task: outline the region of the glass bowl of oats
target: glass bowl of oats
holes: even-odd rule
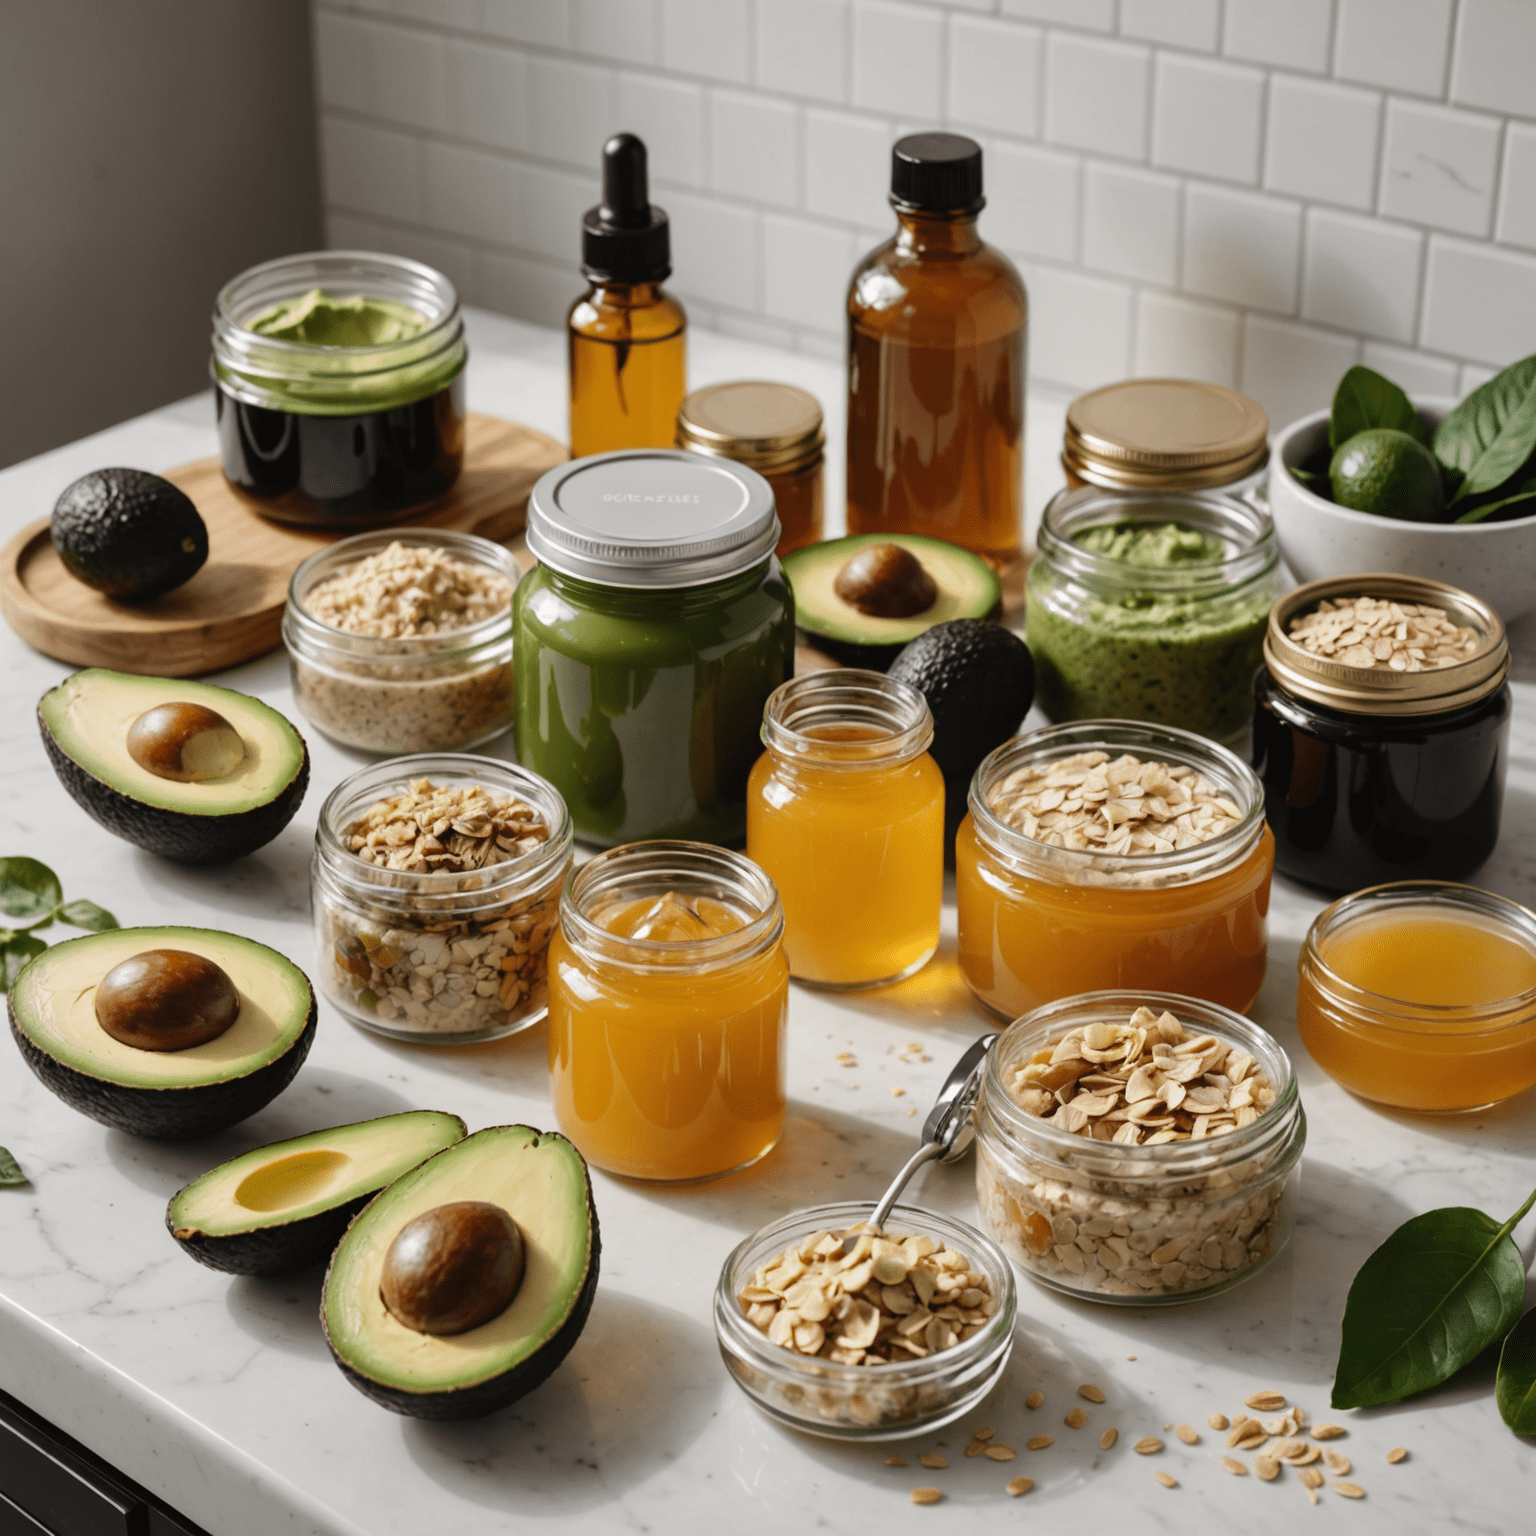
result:
[[[291,579],[283,624],[294,697],[303,714],[328,737],[344,745],[379,755],[468,750],[508,730],[513,714],[511,601],[520,571],[510,549],[475,535],[424,528],[387,530],[343,539],[303,561]]]
[[[895,1440],[929,1432],[968,1413],[997,1384],[1011,1354],[1016,1308],[1016,1285],[1008,1259],[991,1240],[965,1223],[928,1210],[896,1205],[880,1234],[861,1236],[847,1254],[843,1239],[872,1215],[873,1201],[811,1207],[767,1225],[741,1242],[726,1260],[714,1297],[714,1321],[722,1358],[733,1379],[765,1413],[789,1427],[825,1438],[859,1441]]]
[[[519,766],[463,754],[422,754],[375,765],[346,778],[329,796],[321,809],[312,868],[312,894],[321,992],[350,1022],[398,1040],[459,1044],[500,1038],[530,1028],[547,1014],[547,949],[557,923],[560,893],[572,860],[572,825],[562,797],[546,781]]]
[[[978,1201],[986,1230],[1028,1274],[1049,1287],[1088,1299],[1142,1306],[1186,1302],[1218,1293],[1254,1276],[1286,1246],[1294,1227],[1305,1117],[1289,1057],[1269,1033],[1228,1009],[1185,996],[1115,989],[1060,1000],[1019,1019],[998,1037],[989,1054],[979,1104],[976,1142]]]

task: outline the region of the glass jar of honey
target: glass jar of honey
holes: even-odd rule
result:
[[[1133,988],[1184,994],[1242,1012],[1253,1004],[1264,978],[1274,842],[1265,824],[1262,788],[1251,769],[1227,748],[1183,731],[1116,720],[1050,727],[999,746],[978,768],[955,846],[960,969],[973,993],[991,1011],[1008,1020],[1062,997],[1089,990]]]
[[[753,769],[748,789],[747,854],[771,876],[780,892],[785,919],[784,947],[794,979],[829,988],[868,988],[899,980],[921,968],[938,948],[943,880],[944,782],[927,749],[933,734],[932,718],[923,696],[910,685],[872,671],[830,668],[794,679],[775,690],[764,711],[763,740],[768,750]]]
[[[824,435],[822,410],[816,398],[805,390],[783,383],[751,380],[710,385],[688,395],[677,414],[677,448],[728,458],[754,469],[766,479],[772,489],[781,530],[776,552],[779,556],[822,539],[824,500]]]
[[[1494,893],[1440,881],[1409,881],[1382,885],[1345,896],[1323,911],[1313,923],[1300,955],[1296,1018],[1302,1042],[1325,1072],[1353,1094],[1395,1108],[1443,1113],[1485,1108],[1536,1085],[1536,912]]]
[[[771,1151],[781,1134],[785,1110],[784,1041],[789,972],[782,949],[783,914],[770,877],[743,855],[699,843],[659,841],[608,849],[574,872],[561,898],[559,930],[549,949],[549,1042],[552,1101],[560,1126],[591,1164],[618,1175],[642,1180],[677,1181],[710,1177],[748,1165]]]

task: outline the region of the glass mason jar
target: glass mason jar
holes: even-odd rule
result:
[[[988,1057],[978,1109],[976,1147],[978,1200],[984,1228],[1024,1270],[1049,1287],[1087,1299],[1140,1306],[1174,1304],[1211,1296],[1253,1277],[1285,1247],[1294,1228],[1306,1120],[1293,1070],[1285,1051],[1267,1032],[1228,1009],[1188,997],[1136,990],[1095,992],[1058,1000],[1016,1021],[994,1042]],[[1078,1026],[1128,1016],[1140,1006],[1173,1013],[1187,1028],[1237,1046],[1251,1055],[1277,1095],[1272,1105],[1247,1125],[1222,1136],[1130,1146],[1067,1132],[1024,1110],[1008,1089],[1015,1071]]]
[[[1492,892],[1442,881],[1405,881],[1362,890],[1336,901],[1313,921],[1300,956],[1297,1001],[1298,1034],[1314,1059],[1339,1085],[1367,1100],[1400,1109],[1445,1113],[1483,1109],[1536,1085],[1536,912]]]
[[[1276,837],[1276,868],[1294,879],[1334,892],[1408,878],[1461,879],[1483,864],[1498,843],[1508,757],[1512,702],[1507,677],[1511,660],[1503,623],[1493,609],[1469,593],[1426,578],[1375,574],[1325,579],[1293,590],[1274,604],[1264,643],[1264,665],[1256,678],[1252,760],[1265,788],[1269,821]],[[1481,637],[1477,652],[1465,661],[1415,672],[1350,667],[1307,650],[1289,637],[1289,624],[1324,600],[1365,596],[1437,607]]]
[[[547,950],[557,922],[560,891],[573,857],[569,816],[559,794],[543,780],[519,766],[462,754],[425,754],[374,765],[343,779],[321,808],[312,869],[312,895],[322,993],[350,1021],[387,1037],[421,1043],[459,1044],[493,1039],[527,1030],[547,1014]],[[359,858],[348,846],[348,828],[381,801],[406,792],[421,777],[442,785],[480,783],[496,798],[515,798],[534,808],[548,831],[547,839],[525,854],[468,873],[393,871]]]
[[[1228,749],[1187,732],[1114,720],[1050,727],[1004,744],[983,760],[972,781],[968,814],[956,837],[956,881],[960,969],[974,995],[990,1010],[1006,1020],[1084,990],[1136,987],[1202,998],[1241,1013],[1252,1005],[1264,980],[1274,841],[1265,823],[1262,789],[1252,770]],[[1238,824],[1204,842],[1173,851],[1124,855],[1046,845],[1004,822],[988,804],[993,790],[1015,771],[1091,750],[1191,768],[1211,780],[1240,813]]]
[[[320,251],[285,257],[249,268],[219,291],[213,321],[212,364],[219,438],[225,476],[275,520],[306,526],[365,528],[400,517],[431,501],[455,483],[462,465],[465,415],[463,373],[467,356],[457,294],[443,274],[407,258],[355,251]],[[317,290],[333,300],[359,297],[422,317],[415,333],[374,344],[329,345],[265,335],[249,328],[274,307]]]
[[[779,532],[770,489],[756,472],[728,460],[668,449],[596,455],[549,471],[534,487],[528,507],[528,546],[541,563],[519,583],[514,601],[515,730],[519,759],[557,785],[568,802],[578,837],[602,845],[654,837],[685,838],[738,846],[745,834],[747,778],[756,759],[763,708],[770,694],[793,671],[793,598],[773,552]]]
[[[828,668],[783,683],[768,700],[761,735],[767,751],[751,772],[747,812],[747,854],[771,876],[780,892],[785,918],[784,946],[792,976],[801,982],[844,990],[896,982],[924,966],[938,946],[943,882],[944,780],[927,749],[934,731],[926,700],[915,688],[878,672]]]
[[[1242,738],[1251,720],[1252,680],[1259,666],[1268,611],[1283,585],[1272,522],[1266,509],[1217,493],[1157,490],[1111,491],[1093,487],[1058,493],[1046,507],[1038,534],[1038,554],[1029,571],[1026,636],[1037,665],[1037,701],[1053,721],[1104,718],[1150,721],[1228,742]],[[1160,552],[1154,535],[1145,553],[1125,559],[1088,549],[1079,541],[1092,530],[1151,530],[1171,525],[1199,539],[1169,538]],[[1204,552],[1215,542],[1223,553],[1213,560]],[[1142,563],[1162,553],[1163,564]]]
[[[592,1165],[621,1176],[649,1181],[685,1181],[716,1176],[756,1162],[778,1143],[785,1114],[784,1062],[788,969],[782,950],[783,914],[772,880],[745,856],[695,842],[659,841],[613,848],[592,858],[572,875],[560,902],[560,928],[550,950],[549,1044],[552,1100],[559,1125]],[[676,923],[662,914],[668,933],[688,931],[689,937],[637,938],[604,925],[613,913],[643,913],[672,896],[689,907],[702,899],[727,909],[742,926],[721,933],[685,909]]]
[[[300,564],[290,582],[282,633],[288,650],[292,691],[303,715],[328,737],[347,746],[382,755],[471,749],[491,740],[512,725],[514,703],[511,608],[465,628],[432,635],[392,638],[352,633],[319,621],[306,608],[307,595],[320,584],[395,543],[435,549],[504,578],[514,591],[520,576],[517,561],[506,547],[474,535],[438,530],[403,529],[355,536],[323,548]]]

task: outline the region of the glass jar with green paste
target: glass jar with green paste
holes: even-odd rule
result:
[[[601,846],[657,837],[739,845],[745,834],[747,778],[759,752],[759,732],[766,698],[793,672],[793,598],[774,553],[780,530],[771,489],[757,472],[728,460],[657,448],[592,455],[549,471],[534,487],[528,506],[527,544],[540,561],[514,592],[515,735],[521,763],[555,784],[567,802],[578,839]]]
[[[1028,585],[1027,636],[1037,666],[1037,701],[1054,722],[1112,717],[1170,725],[1228,743],[1241,738],[1250,724],[1253,678],[1260,664],[1269,607],[1283,586],[1272,522],[1263,507],[1223,494],[1165,490],[1109,491],[1093,486],[1058,493],[1044,511]]]
[[[451,282],[427,265],[396,256],[332,250],[281,258],[246,270],[220,290],[214,315],[212,371],[222,460],[226,478],[271,517],[295,525],[366,529],[410,513],[447,491],[461,472],[464,442],[464,370],[467,356],[458,299]]]

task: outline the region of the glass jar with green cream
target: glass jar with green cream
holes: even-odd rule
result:
[[[1109,491],[1091,486],[1060,493],[1046,506],[1038,536],[1039,551],[1028,580],[1027,636],[1037,667],[1039,703],[1054,722],[1111,717],[1170,725],[1224,742],[1240,738],[1250,723],[1253,678],[1260,664],[1269,607],[1283,586],[1269,513],[1249,502],[1221,494],[1173,490]]]
[[[457,295],[445,276],[420,263],[394,256],[332,250],[283,258],[248,269],[220,290],[214,316],[212,369],[223,467],[228,480],[277,520],[302,525],[366,529],[410,512],[449,489],[459,474],[463,457],[465,345]]]
[[[594,455],[552,469],[535,485],[528,506],[527,544],[540,562],[518,585],[514,598],[515,734],[520,761],[558,787],[570,810],[577,838],[600,846],[660,837],[739,845],[745,834],[747,777],[759,753],[759,731],[766,699],[793,671],[793,599],[774,553],[780,530],[770,487],[755,471],[725,459],[655,448]]]

